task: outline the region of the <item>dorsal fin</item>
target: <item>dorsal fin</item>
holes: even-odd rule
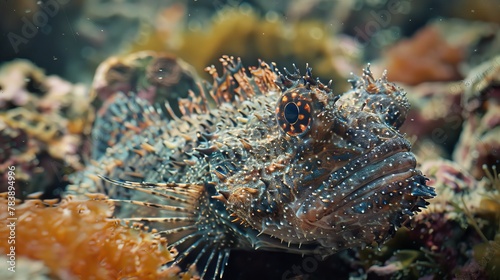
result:
[[[312,86],[316,87],[319,89],[328,93],[332,93],[332,81],[330,80],[326,85],[321,82],[318,77],[314,78],[312,75],[312,68],[306,63],[306,75],[301,75],[299,69],[293,63],[294,73],[290,72],[285,68],[283,68],[285,73],[277,72],[278,76],[276,79],[276,85],[283,91],[295,87],[299,85],[303,85],[308,88]]]
[[[248,74],[241,62],[241,59],[227,56],[223,56],[220,60],[222,64],[223,68],[222,74],[220,76],[213,65],[205,69],[213,78],[213,82],[210,94],[218,106],[224,103],[239,103],[255,95],[262,94],[266,94],[271,91],[279,91],[278,85],[274,82],[277,78],[278,74],[275,68],[262,61],[259,61],[259,66],[249,68]]]

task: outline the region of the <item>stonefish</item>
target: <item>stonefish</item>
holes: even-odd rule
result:
[[[329,255],[343,249],[385,242],[406,220],[428,204],[425,200],[435,196],[434,189],[426,185],[426,179],[417,169],[410,143],[398,130],[405,120],[410,105],[403,90],[387,80],[385,74],[379,79],[374,78],[369,68],[363,70],[363,75],[350,80],[353,89],[341,94],[334,93],[330,84],[326,85],[313,77],[308,66],[302,76],[297,68],[291,73],[285,70],[283,75],[274,65],[261,62],[259,66],[245,69],[240,60],[224,56],[221,60],[224,72],[220,76],[212,65],[208,70],[215,80],[208,90],[199,89],[178,102],[182,116],[177,116],[167,103],[167,111],[171,113],[170,118],[144,100],[119,93],[97,120],[94,129],[94,144],[99,147],[94,154],[95,162],[73,182],[80,187],[77,192],[104,192],[117,203],[115,215],[124,221],[145,223],[158,230],[178,252],[174,263],[183,266],[196,263],[202,278],[221,277],[231,249],[279,250],[293,253]]]

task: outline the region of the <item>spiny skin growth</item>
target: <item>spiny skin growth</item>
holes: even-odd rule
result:
[[[410,151],[411,145],[398,130],[405,120],[409,107],[404,91],[386,80],[385,72],[381,79],[374,79],[368,67],[361,76],[351,80],[352,90],[342,94],[334,94],[330,86],[313,79],[309,66],[303,76],[296,68],[294,73],[279,74],[275,66],[263,63],[246,71],[239,60],[222,57],[224,72],[220,77],[212,66],[206,70],[215,77],[209,93],[218,108],[212,108],[205,93],[179,101],[182,117],[174,116],[169,121],[146,102],[119,94],[95,126],[96,144],[107,146],[108,142],[99,142],[98,133],[107,122],[114,122],[114,133],[121,139],[96,158],[96,163],[74,181],[81,187],[70,192],[104,192],[118,203],[116,215],[126,221],[142,221],[158,229],[179,252],[174,264],[196,263],[203,277],[221,275],[231,248],[261,249],[329,255],[343,249],[384,242],[412,215],[428,204],[425,200],[435,196],[433,188],[426,186],[426,178],[417,170],[415,157]]]

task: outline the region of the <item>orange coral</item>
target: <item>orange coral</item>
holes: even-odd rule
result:
[[[462,50],[457,47],[451,45],[442,38],[443,36],[436,26],[430,26],[418,32],[412,39],[403,40],[388,50],[385,54],[385,66],[388,71],[388,80],[399,81],[407,84],[414,85],[427,81],[442,81],[457,80],[461,78],[458,72],[457,67],[463,56]]]
[[[17,218],[15,230],[15,244],[16,258],[26,257],[30,259],[43,261],[50,270],[53,277],[64,279],[121,279],[133,277],[140,279],[167,279],[174,278],[179,271],[177,267],[159,270],[161,265],[172,260],[172,256],[166,247],[166,240],[144,231],[126,227],[113,220],[107,218],[113,213],[113,205],[103,196],[98,196],[93,200],[74,200],[70,197],[55,206],[51,206],[39,200],[28,201],[15,207],[14,213]],[[7,242],[10,230],[7,226],[8,222],[7,199],[0,197],[0,251],[2,255],[7,254],[9,246]]]

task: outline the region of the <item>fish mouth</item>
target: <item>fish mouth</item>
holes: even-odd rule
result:
[[[419,171],[415,170],[416,164],[416,159],[413,153],[409,152],[411,145],[406,139],[392,139],[385,142],[360,158],[352,161],[343,168],[333,173],[330,178],[338,176],[338,171],[341,173],[347,173],[343,180],[336,183],[335,191],[340,191],[340,199],[331,210],[332,212],[337,211],[351,202],[368,196],[372,193],[374,195],[378,192],[383,195],[385,194],[384,190],[384,186],[399,182],[401,187],[406,180],[417,175],[421,175]]]
[[[363,219],[369,224],[379,215],[393,216],[393,218],[401,220],[402,215],[410,216],[421,207],[425,207],[426,203],[424,199],[435,197],[434,189],[425,185],[426,179],[416,168],[416,160],[414,154],[410,152],[411,145],[408,140],[401,138],[387,139],[383,144],[376,147],[367,153],[351,161],[343,167],[331,173],[328,179],[324,183],[316,198],[310,197],[308,203],[303,204],[297,212],[297,216],[302,216],[303,220],[311,226],[324,229],[345,228],[352,224],[359,224]],[[392,221],[395,225],[400,226],[401,221]]]

